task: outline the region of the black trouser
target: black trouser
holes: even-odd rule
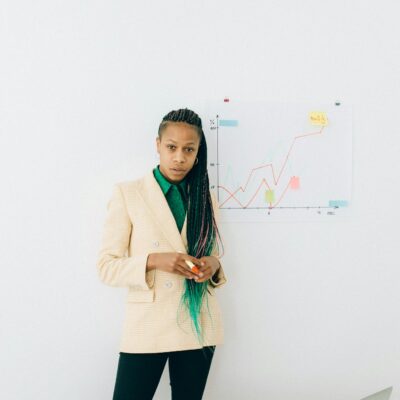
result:
[[[120,352],[114,391],[113,400],[151,400],[156,390],[164,369],[166,361],[168,360],[172,400],[201,400],[205,387],[215,348],[215,346],[208,346],[201,349],[155,353],[126,353]]]

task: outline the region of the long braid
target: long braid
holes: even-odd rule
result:
[[[209,180],[207,168],[207,146],[205,136],[202,127],[202,122],[199,116],[194,112],[186,108],[172,111],[165,115],[159,127],[158,133],[160,140],[162,132],[170,122],[184,122],[189,124],[196,128],[200,138],[200,144],[197,156],[198,161],[187,175],[188,194],[187,227],[188,254],[198,258],[205,256],[209,256],[215,247],[219,250],[219,244],[222,244],[221,237],[216,222],[213,210],[211,196],[209,188]],[[204,339],[203,332],[199,319],[204,297],[208,300],[206,294],[208,282],[197,283],[194,280],[185,278],[185,289],[180,304],[185,306],[188,311],[200,343],[203,344]]]

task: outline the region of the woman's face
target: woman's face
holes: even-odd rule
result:
[[[194,127],[184,122],[170,122],[163,132],[161,140],[157,136],[156,140],[157,146],[157,151],[160,156],[160,170],[167,180],[173,183],[179,183],[190,171],[194,165],[200,143],[199,135]]]

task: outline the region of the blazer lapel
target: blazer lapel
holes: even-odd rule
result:
[[[177,226],[177,225],[164,194],[163,193],[151,170],[150,173],[146,174],[143,179],[143,185],[138,189],[151,215],[166,238],[175,250],[179,252],[187,253],[186,227],[187,223],[187,216],[185,216],[184,224],[180,233]]]

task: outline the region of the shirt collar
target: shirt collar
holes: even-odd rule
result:
[[[177,184],[170,183],[164,176],[159,169],[159,165],[157,165],[157,167],[153,169],[153,173],[161,188],[164,195],[166,195],[166,194],[172,185],[176,186],[180,189],[181,193],[182,193],[186,194],[187,186],[187,181],[186,177],[181,181]]]

